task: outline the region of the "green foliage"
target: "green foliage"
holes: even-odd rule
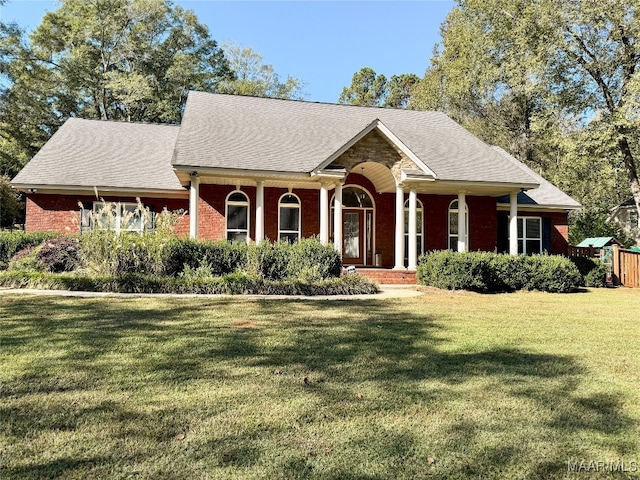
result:
[[[601,288],[607,286],[608,265],[598,259],[583,257],[571,256],[570,259],[576,266],[584,279],[584,286]]]
[[[337,103],[362,106],[372,106],[398,108],[405,108],[408,104],[413,92],[414,87],[418,84],[420,80],[418,76],[414,74],[409,74],[393,75],[389,81],[383,74],[378,74],[372,69],[368,67],[364,67],[353,75],[350,87],[344,87]]]
[[[0,270],[6,269],[12,257],[21,250],[38,245],[44,242],[46,240],[58,236],[60,234],[43,232],[27,233],[19,231],[4,232],[0,231]]]
[[[584,277],[586,287],[598,288],[602,288],[607,287],[607,276],[609,272],[606,264],[602,262],[598,262],[596,266],[587,273]]]
[[[555,293],[571,292],[582,285],[583,279],[575,265],[569,260],[560,256],[537,255],[529,256],[514,256],[484,252],[454,252],[447,250],[426,253],[420,257],[417,272],[418,283],[451,290],[461,289],[487,293],[492,292],[523,290],[537,290]]]
[[[14,225],[24,223],[24,206],[20,201],[20,194],[11,188],[10,182],[10,178],[3,173],[2,167],[0,164],[0,231],[4,228],[13,228]],[[7,172],[12,169],[7,168]]]
[[[570,245],[576,245],[586,238],[601,237],[614,237],[621,242],[623,246],[628,247],[634,244],[635,240],[629,236],[619,224],[607,221],[608,213],[599,208],[598,210],[586,210],[579,212],[573,212],[570,216],[569,241]]]
[[[232,43],[227,43],[223,47],[231,69],[234,73],[234,77],[222,80],[217,89],[222,93],[260,97],[264,97],[288,99],[300,99],[304,97],[303,91],[304,83],[300,79],[289,76],[283,81],[275,71],[273,65],[263,63],[263,57],[248,46],[244,48]]]
[[[9,158],[9,174],[15,174],[69,116],[89,118],[178,123],[188,90],[215,91],[220,80],[233,77],[224,54],[210,35],[208,28],[199,22],[193,12],[173,5],[169,0],[115,0],[91,2],[72,0],[62,0],[58,9],[47,13],[40,24],[29,38],[15,25],[2,25],[0,33],[0,71],[10,82],[0,97],[0,115],[3,134],[2,157]]]
[[[0,273],[0,286],[10,288],[25,288],[59,290],[131,293],[212,294],[307,295],[305,296],[370,294],[378,292],[376,284],[364,277],[353,275],[310,282],[293,279],[275,281],[249,275],[243,272],[236,272],[221,276],[212,277],[196,271],[190,270],[177,278],[135,273],[127,273],[115,276],[86,275],[81,273],[71,273],[55,274],[43,271],[10,270]]]
[[[501,146],[550,180],[589,208],[604,205],[610,208],[632,194],[640,205],[640,186],[638,179],[640,82],[637,73],[640,63],[640,10],[637,2],[599,2],[548,0],[532,2],[527,0],[470,0],[461,2],[451,11],[441,29],[442,43],[436,48],[425,76],[415,88],[410,103],[410,108],[442,110],[488,143]]]
[[[79,242],[75,237],[59,237],[47,240],[40,246],[36,255],[36,259],[50,271],[55,273],[62,272],[69,272],[75,270],[80,265],[80,257]]]

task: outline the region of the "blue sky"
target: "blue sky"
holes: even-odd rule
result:
[[[439,27],[456,2],[446,0],[396,1],[254,1],[174,0],[175,4],[194,10],[201,22],[208,25],[212,37],[221,44],[231,41],[245,47],[250,47],[263,56],[265,63],[271,63],[281,76],[291,75],[305,81],[306,100],[336,103],[343,87],[350,84],[353,73],[366,66],[389,77],[394,74],[414,73],[421,77],[428,65],[433,47],[440,40]],[[56,0],[10,0],[0,8],[0,19],[6,22],[14,21],[31,32],[36,27],[45,13],[57,8]]]

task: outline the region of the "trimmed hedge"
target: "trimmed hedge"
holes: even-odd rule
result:
[[[583,285],[583,279],[575,265],[566,257],[545,255],[523,256],[515,256],[485,252],[455,252],[447,250],[426,253],[420,257],[417,272],[418,283],[451,290],[460,289],[486,293],[522,290],[537,290],[556,293],[572,292]]]
[[[307,296],[334,295],[372,294],[378,291],[377,285],[367,278],[357,275],[351,275],[312,282],[293,280],[272,281],[242,273],[234,273],[222,276],[193,278],[143,275],[139,274],[127,274],[119,276],[85,276],[74,274],[55,274],[47,272],[0,271],[0,286],[11,288],[26,288],[58,290],[134,293],[214,294],[253,294],[276,295],[303,295]]]

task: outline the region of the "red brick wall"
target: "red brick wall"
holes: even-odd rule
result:
[[[79,229],[79,202],[91,202],[95,200],[94,196],[29,194],[26,201],[26,231],[56,231],[64,233],[77,233]],[[376,193],[374,186],[366,177],[353,173],[346,180],[347,185],[360,185],[370,192],[376,207],[375,220],[375,240],[376,252],[382,254],[383,266],[390,267],[394,266],[395,207],[395,193]],[[470,250],[493,251],[497,245],[497,223],[496,202],[494,198],[467,196],[466,200],[469,210]],[[232,186],[201,185],[199,204],[199,236],[203,239],[224,239],[226,234],[225,201],[228,194],[236,189]],[[419,194],[418,198],[424,205],[424,221],[423,230],[425,251],[447,248],[448,204],[458,196]],[[302,208],[302,237],[310,237],[319,234],[319,190],[294,189],[293,193],[300,197]],[[566,212],[520,212],[524,215],[551,218],[553,230],[551,235],[552,253],[566,254],[568,243],[568,225]],[[275,241],[278,236],[278,203],[280,196],[289,190],[282,188],[265,188],[265,237]],[[180,236],[189,236],[188,199],[178,199],[140,198],[144,205],[153,207],[157,213],[166,208],[171,211],[182,209],[187,212],[175,228]],[[241,187],[242,191],[248,195],[250,203],[250,237],[255,239],[255,187]],[[135,197],[103,197],[107,201],[136,202]],[[333,191],[329,191],[329,198],[333,197]]]
[[[520,215],[525,216],[537,216],[551,219],[551,254],[561,254],[566,255],[568,251],[568,214],[565,212],[519,212]]]
[[[497,238],[497,224],[496,199],[491,197],[466,196],[466,201],[469,214],[469,251],[477,250],[492,251],[496,248]],[[425,221],[425,251],[434,250],[448,249],[448,218],[449,204],[458,197],[453,195],[419,195],[418,198],[423,202]]]
[[[26,201],[26,213],[25,230],[29,232],[38,231],[52,231],[69,234],[79,233],[80,219],[80,208],[79,203],[90,203],[96,200],[94,196],[71,195],[28,194]],[[188,207],[188,200],[174,199],[152,198],[142,197],[141,202],[146,206],[153,207],[156,212],[161,212],[165,207],[170,211],[182,210],[186,211]],[[188,214],[176,225],[177,234],[184,236],[188,235],[189,229]],[[106,196],[102,198],[106,201],[136,202],[136,197],[120,197]]]

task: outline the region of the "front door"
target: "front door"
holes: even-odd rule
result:
[[[349,210],[345,209],[343,212],[343,264],[364,264],[365,253],[364,244],[365,233],[364,222],[364,210]]]

